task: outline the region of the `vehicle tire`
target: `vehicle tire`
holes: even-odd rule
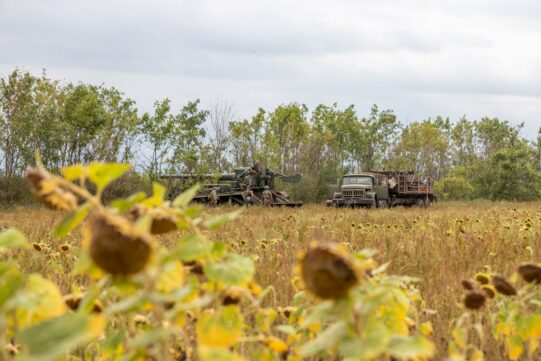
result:
[[[417,207],[422,208],[426,207],[425,206],[425,204],[423,200],[424,199],[419,198],[415,201],[417,202],[415,203]]]
[[[424,200],[424,206],[425,208],[429,208],[431,204],[430,198],[428,197],[427,196]]]

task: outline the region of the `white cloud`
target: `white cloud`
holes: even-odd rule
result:
[[[509,2],[504,0],[450,1],[393,0],[367,1],[284,0],[174,1],[97,0],[90,2],[63,0],[0,0],[0,76],[18,65],[34,72],[46,67],[53,78],[114,85],[136,100],[143,111],[149,111],[155,99],[170,97],[178,107],[190,99],[200,98],[204,103],[218,97],[233,102],[241,116],[249,117],[260,106],[271,108],[281,103],[296,101],[313,106],[320,103],[356,104],[360,112],[368,112],[371,103],[395,110],[402,121],[417,120],[437,115],[450,116],[453,120],[465,114],[472,118],[487,116],[498,117],[516,124],[525,122],[525,134],[531,139],[541,125],[541,3],[534,0]]]

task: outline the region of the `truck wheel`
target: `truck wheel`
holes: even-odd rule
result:
[[[416,206],[420,208],[424,208],[425,207],[425,203],[424,203],[423,199],[419,198],[416,201]]]
[[[427,196],[424,200],[424,206],[425,208],[429,208],[431,204],[430,198],[428,197]]]

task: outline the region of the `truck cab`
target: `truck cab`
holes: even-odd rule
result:
[[[327,202],[329,206],[334,206],[341,207],[345,206],[358,207],[376,207],[388,205],[389,195],[389,181],[386,175],[372,172],[361,172],[359,173],[349,173],[342,177],[337,187],[337,191],[332,195],[332,199]]]

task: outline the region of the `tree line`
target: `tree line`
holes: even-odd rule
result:
[[[64,83],[48,78],[44,71],[39,77],[15,68],[11,73],[0,79],[0,175],[5,178],[19,177],[25,169],[33,164],[35,151],[39,150],[43,164],[53,171],[70,164],[94,161],[131,162],[141,176],[151,181],[157,180],[160,174],[175,173],[216,173],[251,164],[257,159],[263,165],[285,174],[303,173],[302,185],[291,191],[304,200],[321,200],[327,196],[328,186],[345,173],[360,170],[411,170],[433,177],[437,194],[446,199],[470,199],[477,198],[519,200],[541,199],[541,128],[534,142],[521,137],[522,125],[515,126],[506,121],[487,117],[476,120],[463,117],[455,121],[441,116],[402,124],[392,110],[379,109],[375,104],[364,116],[352,105],[346,107],[320,104],[310,111],[306,105],[297,103],[282,104],[271,110],[260,109],[249,119],[238,119],[230,103],[216,100],[204,110],[198,100],[190,101],[179,109],[173,109],[170,99],[156,100],[152,112],[140,114],[134,101],[113,87],[80,83]]]

